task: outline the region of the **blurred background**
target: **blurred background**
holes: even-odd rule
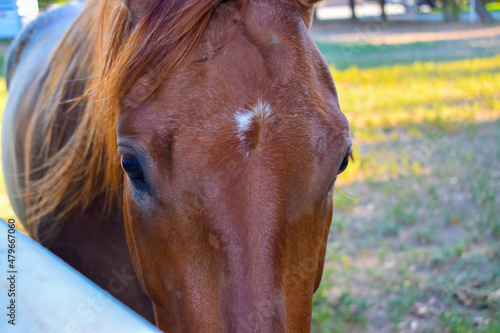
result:
[[[500,2],[483,0],[382,0],[376,1],[334,0],[321,2],[316,11],[311,32],[315,41],[327,60],[337,87],[341,107],[350,122],[355,145],[355,161],[339,179],[334,199],[335,207],[323,281],[314,299],[312,332],[500,332]],[[40,11],[65,1],[0,0],[0,68],[11,37]],[[0,183],[0,217],[13,216],[1,178]],[[6,96],[5,83],[0,69],[0,110],[4,107]]]

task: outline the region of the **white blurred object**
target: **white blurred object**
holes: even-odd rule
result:
[[[23,26],[27,24],[31,21],[36,18],[39,13],[39,9],[38,2],[37,0],[17,0],[18,12],[18,13],[21,17],[22,22]]]
[[[39,13],[38,0],[0,0],[0,38],[13,38],[21,29],[21,28],[36,18]]]
[[[338,5],[336,6],[323,6],[317,8],[317,15],[318,19],[322,20],[339,19],[348,19],[352,17],[352,11],[349,5]],[[365,17],[377,17],[381,15],[381,8],[379,4],[375,2],[364,2],[362,3],[357,3],[355,9],[356,14],[358,18]],[[385,9],[386,15],[401,15],[406,13],[406,8],[403,4],[399,3],[385,3]]]

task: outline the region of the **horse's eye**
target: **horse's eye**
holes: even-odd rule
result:
[[[349,158],[350,157],[346,156],[343,161],[340,167],[338,174],[340,174],[345,171],[348,165],[349,161]]]
[[[145,180],[144,175],[141,167],[139,162],[135,156],[128,154],[123,154],[121,160],[121,164],[123,169],[132,180],[143,181]]]
[[[349,162],[349,159],[352,158],[352,149],[349,149],[348,153],[346,155],[343,160],[339,170],[338,174],[340,174],[345,171],[348,166]]]

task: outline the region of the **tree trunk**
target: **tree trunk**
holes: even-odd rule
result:
[[[355,0],[349,0],[350,7],[352,11],[352,15],[351,18],[353,21],[357,21],[358,18],[357,17],[355,11]]]
[[[475,10],[480,21],[483,22],[493,22],[494,20],[490,13],[485,7],[485,5],[483,1],[481,0],[475,0]]]
[[[317,7],[313,9],[312,24],[312,25],[316,25],[319,21],[318,14],[318,9]]]
[[[459,16],[460,12],[459,7],[456,1],[457,0],[443,0],[443,13],[445,22],[450,22],[454,21],[455,22],[459,20]]]
[[[387,17],[385,11],[385,0],[379,0],[379,1],[381,8],[381,18],[383,21],[387,21]]]

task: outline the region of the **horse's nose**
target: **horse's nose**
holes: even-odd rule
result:
[[[240,290],[229,303],[223,303],[228,305],[224,311],[226,332],[251,332],[274,333],[285,332],[285,319],[286,319],[284,294],[278,290],[272,290],[267,282],[262,279],[252,279],[244,278],[238,282]]]
[[[225,253],[226,261],[221,273],[223,317],[226,332],[285,332],[286,312],[286,301],[282,277],[279,270],[283,263],[282,256],[276,245],[275,232],[269,230],[270,226],[277,223],[270,223],[271,219],[268,214],[264,213],[265,207],[258,212],[246,211],[241,216],[246,216],[233,224],[238,223],[241,231],[233,235],[228,245],[229,251]]]

